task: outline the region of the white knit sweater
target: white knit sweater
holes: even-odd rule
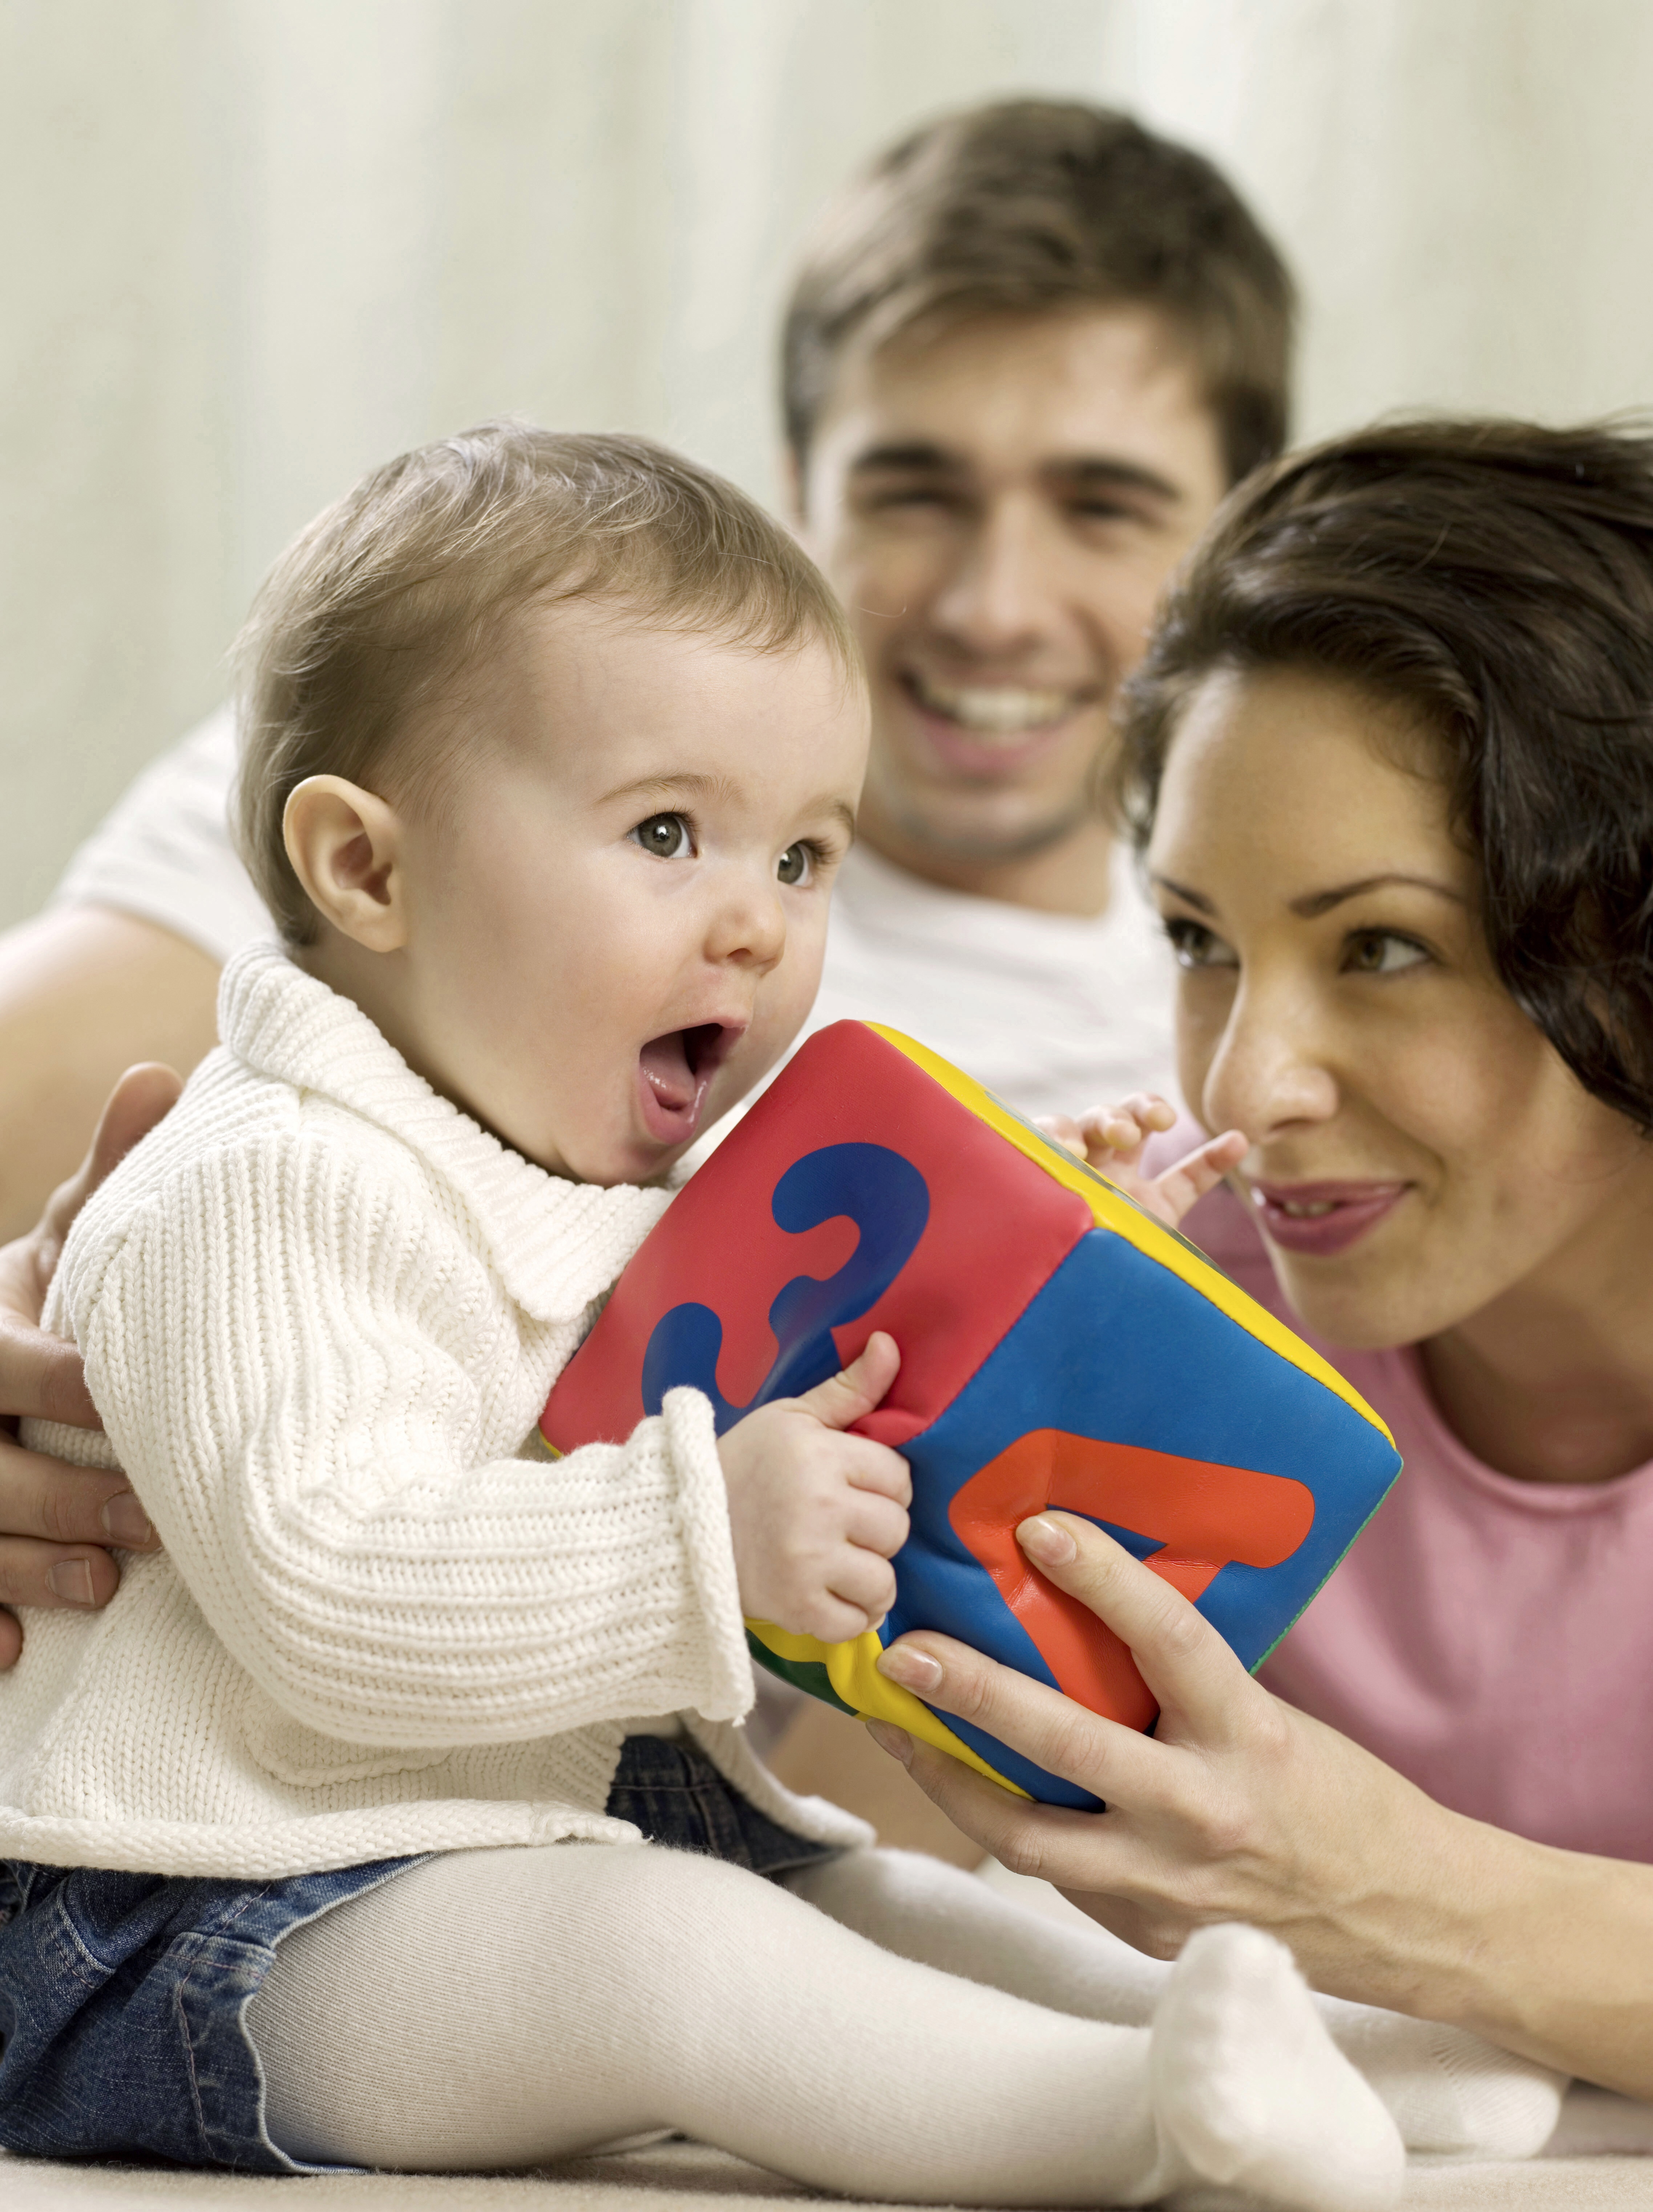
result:
[[[125,1563],[121,1590],[105,1613],[32,1615],[21,1663],[0,1681],[0,1856],[178,1874],[268,1877],[416,1852],[635,1834],[602,1812],[628,1717],[682,1713],[691,1735],[764,1811],[803,1834],[854,1843],[867,1832],[833,1808],[791,1797],[757,1764],[733,1725],[753,1698],[711,1410],[700,1393],[679,1390],[622,1446],[593,1445],[553,1464],[530,1453],[543,1401],[614,1279],[668,1201],[664,1192],[582,1186],[552,1177],[502,1146],[418,1079],[358,1009],[264,945],[232,961],[220,992],[221,1048],[203,1064],[170,1116],[86,1205],[58,1268],[46,1319],[80,1346],[106,1435],[34,1422],[26,1441],[69,1460],[124,1466],[167,1548]]]

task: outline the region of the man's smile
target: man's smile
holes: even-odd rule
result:
[[[909,696],[925,713],[951,721],[981,744],[1010,746],[1027,738],[1048,733],[1074,714],[1093,705],[1100,694],[1094,687],[1058,689],[1007,684],[948,684],[912,669],[902,672],[899,680]]]

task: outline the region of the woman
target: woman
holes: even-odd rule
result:
[[[1253,1681],[1183,1599],[1085,1522],[1045,1514],[1019,1532],[1030,1557],[1128,1641],[1163,1709],[1155,1736],[1136,1736],[929,1633],[891,1647],[884,1669],[941,1710],[967,1716],[1109,1801],[1100,1816],[1028,1806],[892,1729],[881,1739],[957,1824],[1013,1868],[1048,1876],[1099,1921],[1161,1958],[1203,1922],[1239,1917],[1277,1931],[1321,1990],[1468,2027],[1533,2059],[1648,2100],[1653,2087],[1653,440],[1625,434],[1446,422],[1371,432],[1291,460],[1237,495],[1169,607],[1127,714],[1127,790],[1158,902],[1180,957],[1180,1076],[1201,1122],[1247,1139],[1232,1184],[1193,1210],[1187,1228],[1249,1289],[1328,1351],[1395,1430],[1407,1472],[1337,1576]],[[1086,1133],[1132,1176],[1143,1127],[1129,1117]]]

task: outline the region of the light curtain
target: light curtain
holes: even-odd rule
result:
[[[1509,408],[1560,417],[1635,404],[1653,386],[1653,215],[1644,118],[1653,88],[1653,11],[1638,0],[13,0],[0,14],[0,193],[8,212],[0,413],[0,924],[35,907],[73,844],[139,765],[220,695],[222,655],[257,577],[292,530],[372,461],[493,412],[664,435],[771,498],[775,494],[774,329],[794,239],[844,170],[906,125],[948,105],[1020,88],[1123,100],[1225,161],[1294,258],[1309,301],[1302,425],[1311,432],[1407,403]]]

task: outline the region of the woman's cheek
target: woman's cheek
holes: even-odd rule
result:
[[[1178,1079],[1184,1102],[1195,1115],[1214,1128],[1206,1096],[1212,1069],[1223,1040],[1232,1001],[1232,990],[1224,990],[1213,977],[1186,971],[1179,977],[1176,1012],[1176,1042]]]

